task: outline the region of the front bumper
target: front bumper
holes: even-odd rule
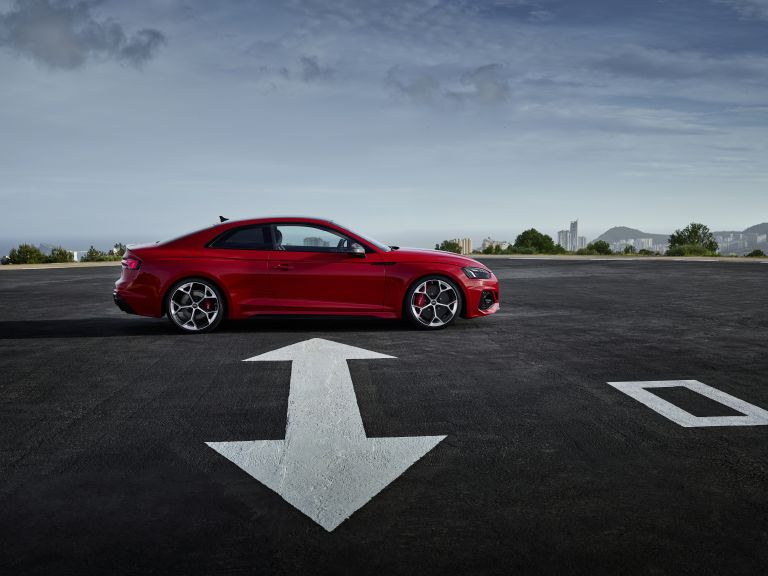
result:
[[[500,307],[500,294],[497,280],[493,278],[485,280],[467,280],[464,284],[466,299],[465,311],[464,318],[472,318],[491,315],[497,312]]]

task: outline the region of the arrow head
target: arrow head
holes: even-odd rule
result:
[[[253,477],[271,489],[328,531],[332,531],[439,443],[445,436],[370,438],[340,451],[332,445],[317,445],[313,451],[297,450],[287,441],[208,442],[208,446],[227,458]]]
[[[391,359],[395,357],[332,341],[318,338],[314,338],[246,359],[243,361],[289,361],[307,357],[329,357],[342,358],[346,360],[359,359]]]

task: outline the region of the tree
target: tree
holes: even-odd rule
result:
[[[461,254],[462,251],[461,246],[459,243],[453,240],[444,240],[438,247],[439,250],[456,253],[457,254]]]
[[[108,259],[107,254],[101,251],[96,249],[92,244],[89,249],[80,261],[85,262],[89,262],[104,261]]]
[[[518,249],[525,248],[532,249],[537,252],[546,253],[550,253],[555,252],[555,245],[553,239],[549,236],[538,232],[535,228],[531,228],[518,235],[514,243],[514,247]]]
[[[119,243],[115,243],[112,252],[112,254],[116,257],[121,259],[124,255],[126,251],[126,245],[118,242]]]
[[[28,264],[45,263],[47,258],[38,247],[28,244],[21,244],[16,248],[12,249],[9,253],[8,258],[11,264]]]
[[[719,247],[713,235],[707,226],[702,223],[691,223],[682,230],[676,230],[669,238],[669,249],[668,254],[675,255],[712,255],[716,253]]]
[[[587,251],[592,251],[597,254],[606,255],[613,254],[609,244],[603,240],[598,240],[587,245]]]
[[[759,249],[756,249],[745,255],[747,256],[745,257],[766,257],[766,255],[763,251]]]
[[[636,249],[635,248],[633,245],[628,245],[624,247],[623,253],[626,254],[634,254],[636,253]]]
[[[52,263],[65,263],[74,261],[74,255],[69,251],[60,246],[58,246],[53,248],[50,255],[47,260]]]

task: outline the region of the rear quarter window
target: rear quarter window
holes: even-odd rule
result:
[[[269,226],[250,226],[252,227],[237,228],[226,232],[209,244],[209,247],[219,249],[254,250],[272,250],[272,242]]]

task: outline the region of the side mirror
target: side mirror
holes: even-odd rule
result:
[[[359,244],[353,243],[349,249],[349,254],[356,257],[364,258],[366,254],[365,248]]]

